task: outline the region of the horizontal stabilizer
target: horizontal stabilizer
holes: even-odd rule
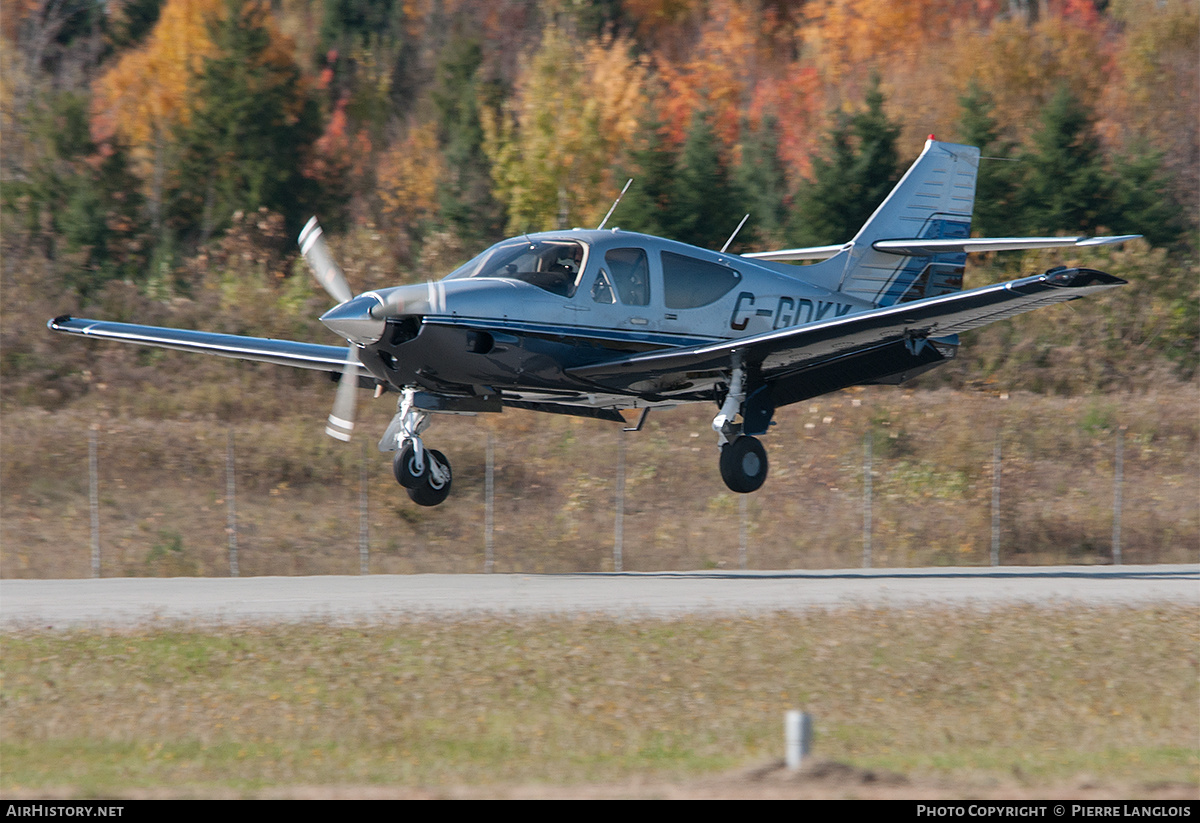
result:
[[[880,240],[873,243],[872,247],[878,251],[901,255],[924,256],[952,252],[968,253],[1070,247],[1084,247],[1117,244],[1142,237],[1139,235],[1088,237],[1032,237],[923,239],[916,238]]]
[[[745,258],[782,262],[804,260],[822,260],[831,258],[847,247],[847,243],[838,245],[816,246],[763,252],[745,253],[740,256]]]
[[[971,253],[1065,247],[1085,247],[1117,244],[1142,237],[1135,234],[1131,235],[1092,237],[1031,237],[930,239],[914,238],[879,240],[871,246],[877,251],[900,255],[923,256],[945,253]],[[745,258],[780,262],[829,259],[847,247],[847,244],[839,244],[741,254]]]

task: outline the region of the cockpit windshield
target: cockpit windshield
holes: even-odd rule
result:
[[[451,273],[445,280],[485,277],[509,278],[522,281],[564,297],[574,297],[585,263],[587,247],[583,243],[570,240],[524,238],[505,242],[495,245]]]

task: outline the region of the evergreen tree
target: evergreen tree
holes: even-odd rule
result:
[[[662,125],[652,104],[647,118],[643,120],[637,139],[638,148],[629,152],[620,178],[634,180],[610,222],[627,230],[666,236],[672,185],[677,159],[676,154],[662,137]]]
[[[1091,114],[1065,84],[1060,86],[1042,113],[1040,128],[1032,136],[1032,148],[1022,156],[1024,176],[1019,197],[1024,231],[1036,233],[1070,232],[1089,233],[1100,227],[1112,225],[1115,185],[1103,166],[1100,144],[1094,132]]]
[[[264,207],[284,215],[290,230],[297,230],[305,212],[316,206],[317,193],[301,172],[306,153],[319,133],[317,104],[303,92],[298,67],[273,39],[267,3],[226,0],[222,17],[210,22],[210,36],[217,49],[214,57],[206,58],[195,82],[195,106],[190,122],[177,128],[180,161],[173,187],[172,218],[183,234],[202,243],[215,232],[226,229],[234,213]]]
[[[448,174],[439,192],[441,218],[450,230],[463,240],[473,244],[494,239],[502,230],[505,220],[502,207],[492,194],[491,163],[483,148],[484,136],[480,118],[480,98],[491,98],[489,103],[499,106],[500,92],[496,85],[487,83],[479,76],[483,60],[482,47],[477,39],[458,34],[447,44],[438,62],[432,99],[438,114],[439,139]]]
[[[28,133],[24,153],[26,160],[22,174],[4,182],[2,199],[6,214],[12,213],[37,242],[48,259],[63,259],[69,284],[82,295],[92,294],[111,278],[139,278],[144,274],[146,231],[139,183],[131,172],[127,149],[118,143],[99,148],[89,133],[87,96],[77,93],[61,91],[30,110],[21,122]]]
[[[674,179],[669,191],[670,199],[665,215],[664,234],[677,240],[706,248],[719,248],[736,227],[742,216],[740,198],[719,153],[717,139],[706,112],[698,112],[694,115],[678,159]]]
[[[1140,233],[1152,244],[1158,246],[1170,245],[1179,241],[1183,229],[1180,218],[1182,211],[1171,199],[1168,193],[1168,186],[1162,172],[1162,153],[1154,151],[1144,144],[1137,144],[1127,154],[1116,159],[1114,202],[1114,217],[1108,228],[1119,233]]]
[[[118,6],[114,4],[106,6],[105,27],[108,43],[112,49],[119,51],[141,43],[149,34],[158,20],[165,0],[128,0]]]
[[[815,159],[813,165],[813,181],[799,190],[789,226],[792,241],[799,245],[822,245],[848,241],[866,221],[898,181],[896,144],[901,128],[888,119],[883,109],[884,97],[880,90],[878,77],[874,77],[865,99],[865,109],[848,118],[841,118],[829,135],[824,156]]]
[[[70,181],[65,206],[56,218],[66,250],[84,254],[83,263],[74,270],[70,279],[81,294],[90,294],[109,280],[123,278],[142,280],[146,277],[146,249],[148,238],[148,227],[144,218],[144,203],[137,178],[131,173],[127,148],[119,144],[111,145],[97,167],[89,166]]]
[[[322,5],[324,13],[319,33],[320,48],[323,53],[332,50],[349,51],[353,46],[365,44],[373,37],[398,34],[404,23],[403,4],[394,0],[326,0]]]
[[[993,99],[972,79],[965,94],[959,98],[961,113],[959,124],[960,138],[963,143],[977,147],[982,151],[977,177],[972,230],[983,237],[1000,237],[1021,234],[1015,202],[1017,192],[1019,167],[1012,156],[1016,146],[1013,142],[1004,138],[993,115]]]
[[[760,242],[779,239],[787,220],[786,194],[787,190],[786,172],[779,154],[779,122],[773,115],[766,115],[758,130],[750,130],[747,125],[742,131],[748,135],[742,146],[741,161],[735,171],[735,180],[744,197],[751,216],[746,230],[738,237],[741,243],[749,245],[757,238]]]

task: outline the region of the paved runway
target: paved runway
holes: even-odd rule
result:
[[[692,614],[731,615],[853,607],[927,607],[982,608],[1021,603],[1050,607],[1089,606],[1130,606],[1163,603],[1200,606],[1200,565],[1011,567],[729,572],[679,572],[555,575],[379,575],[352,577],[132,578],[0,581],[0,630],[82,627],[115,628],[161,623],[382,622],[392,618],[600,614],[619,617],[668,617]]]

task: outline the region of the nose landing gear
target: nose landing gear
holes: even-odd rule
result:
[[[418,505],[432,507],[444,502],[450,492],[452,481],[451,463],[442,452],[425,448],[420,434],[429,424],[429,414],[414,405],[415,389],[407,388],[403,393],[393,425],[389,427],[389,433],[395,429],[394,442],[398,447],[393,462],[393,471],[397,480],[406,490],[410,498]]]
[[[419,438],[414,438],[415,442],[410,442],[396,454],[393,463],[394,473],[399,483],[405,487],[410,498],[419,505],[429,507],[438,505],[446,499],[451,489],[452,477],[450,463],[443,453],[437,450],[426,450],[422,448]],[[424,451],[423,459],[417,459],[417,451]]]

